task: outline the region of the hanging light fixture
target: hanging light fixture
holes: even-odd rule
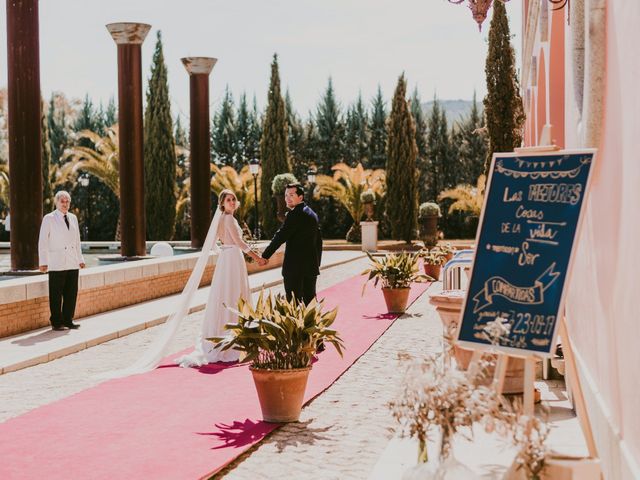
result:
[[[473,18],[477,23],[480,30],[490,8],[494,0],[447,0],[453,4],[461,4],[466,1],[468,2],[468,6],[472,13]],[[505,3],[510,0],[496,0]]]
[[[453,4],[461,4],[466,1],[474,19],[477,23],[480,31],[484,21],[493,2],[493,0],[447,0]],[[546,0],[554,5],[553,10],[559,10],[569,5],[569,0]],[[510,0],[495,0],[505,3]]]

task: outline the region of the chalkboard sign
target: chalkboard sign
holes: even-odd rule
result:
[[[510,333],[497,349],[513,354],[549,356],[555,347],[554,341],[562,305],[564,287],[570,270],[572,253],[595,154],[594,150],[578,151],[556,151],[547,153],[503,154],[494,155],[483,211],[476,240],[476,252],[458,335],[459,344],[474,348],[484,348],[490,344],[483,331],[487,323],[498,317],[506,318],[512,327]]]

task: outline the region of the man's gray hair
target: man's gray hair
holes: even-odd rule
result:
[[[60,199],[64,197],[65,198],[69,199],[69,201],[71,200],[71,196],[70,195],[67,191],[62,190],[57,192],[54,198],[54,203],[57,205]]]

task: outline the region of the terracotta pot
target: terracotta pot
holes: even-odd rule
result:
[[[410,288],[398,288],[394,289],[390,288],[384,288],[382,289],[387,308],[389,313],[404,313],[407,307],[410,290]]]
[[[311,367],[299,369],[283,370],[274,370],[258,369],[250,367],[252,373],[261,407],[264,422],[279,423],[294,422],[298,421],[302,406],[308,377]]]
[[[440,265],[433,265],[431,264],[423,263],[423,266],[425,274],[435,279],[435,281],[438,281],[440,277],[441,267]]]

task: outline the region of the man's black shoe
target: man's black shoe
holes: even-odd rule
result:
[[[53,329],[51,330],[56,331],[63,331],[67,328],[63,326],[55,326],[51,328]]]
[[[79,329],[81,325],[72,323],[65,326],[68,328],[71,329]]]

